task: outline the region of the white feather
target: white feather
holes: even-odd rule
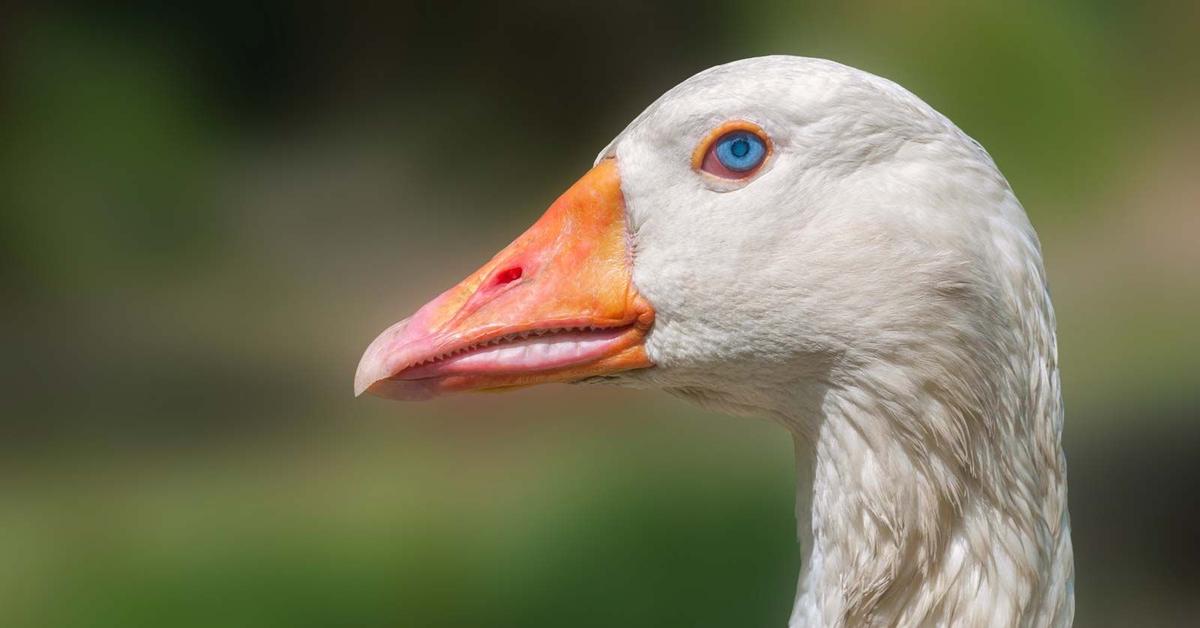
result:
[[[981,146],[912,94],[892,82],[828,61],[790,57],[768,57],[735,62],[700,73],[670,91],[648,108],[600,154],[617,157],[635,254],[634,284],[658,311],[646,348],[657,367],[624,376],[627,383],[654,386],[733,413],[772,416],[795,432],[801,461],[797,511],[806,558],[791,626],[1069,626],[1073,613],[1073,574],[1054,322],[1037,237],[1009,186]],[[760,174],[743,186],[699,175],[689,161],[696,145],[717,125],[733,118],[754,121],[772,137],[776,151]]]

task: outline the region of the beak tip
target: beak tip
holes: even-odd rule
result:
[[[354,396],[357,398],[370,391],[371,387],[382,378],[377,376],[374,372],[376,369],[369,364],[368,355],[364,355],[357,368],[354,380]]]
[[[370,388],[370,383],[362,381],[360,378],[356,377],[353,388],[353,392],[355,399],[360,397]]]
[[[370,343],[365,350],[357,366],[354,379],[354,394],[356,398],[368,392],[372,392],[372,388],[381,381],[393,375],[388,366],[387,353],[408,326],[409,319],[404,319],[385,330]]]
[[[373,343],[364,353],[356,369],[354,380],[354,396],[357,398],[370,391],[375,384],[386,377],[386,373],[381,373],[381,366],[378,354]]]

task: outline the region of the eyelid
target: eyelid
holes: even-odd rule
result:
[[[764,142],[766,149],[766,154],[758,167],[747,173],[747,178],[760,169],[772,157],[774,150],[774,145],[769,135],[758,125],[752,122],[740,119],[727,121],[712,129],[697,145],[693,152],[691,160],[692,168],[698,172],[706,172],[702,168],[705,157],[716,141],[727,134],[736,131],[746,131],[754,134]]]

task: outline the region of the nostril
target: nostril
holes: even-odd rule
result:
[[[523,269],[520,266],[508,268],[496,274],[494,282],[495,285],[502,285],[510,283],[518,279],[520,279],[523,273]]]

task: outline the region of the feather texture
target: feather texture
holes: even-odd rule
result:
[[[658,311],[646,348],[656,368],[622,374],[619,382],[661,388],[703,404],[739,414],[771,416],[796,433],[799,462],[798,514],[805,560],[791,626],[1069,626],[1073,612],[1073,580],[1054,317],[1036,235],[1012,190],[982,147],[918,98],[890,81],[832,62],[792,57],[764,57],[715,67],[685,81],[650,106],[600,154],[618,161],[634,257],[634,283]],[[698,175],[687,159],[707,132],[725,121],[752,121],[770,135],[776,151],[750,182],[729,182]]]

